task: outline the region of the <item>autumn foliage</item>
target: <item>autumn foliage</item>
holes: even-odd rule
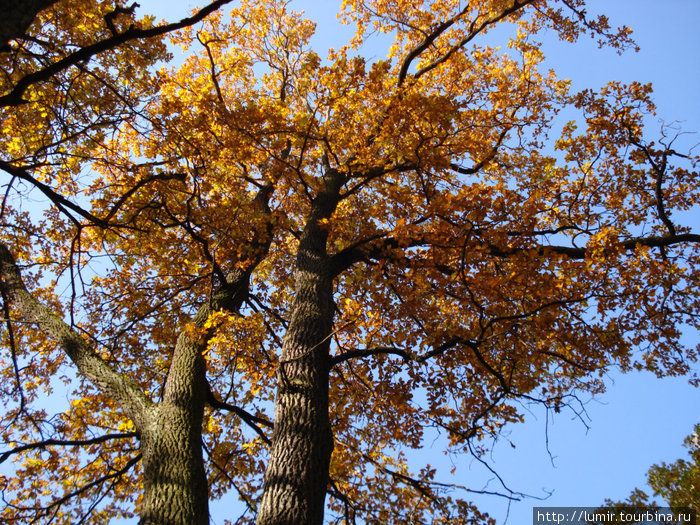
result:
[[[207,499],[240,498],[246,514],[229,516],[232,523],[321,523],[324,518],[335,523],[487,523],[471,502],[464,475],[438,480],[434,467],[407,459],[434,428],[447,436],[448,452],[482,458],[506,424],[522,421],[524,402],[560,410],[577,395],[601,392],[606,369],[649,369],[660,376],[690,374],[698,352],[679,343],[680,327],[698,327],[699,236],[676,219],[698,205],[697,157],[673,150],[673,135],[644,127],[655,110],[650,85],[616,83],[580,93],[545,67],[536,35],[546,28],[570,43],[588,34],[621,51],[634,46],[629,32],[585,12],[584,0],[345,0],[340,14],[357,35],[326,53],[309,47],[315,25],[286,1],[215,3],[197,18],[168,26],[149,17],[137,21],[134,7],[93,0],[57,0],[0,53],[0,169],[4,172],[0,230],[3,323],[1,360],[3,467],[3,523],[105,523],[114,517],[140,515],[143,524],[208,523]],[[376,33],[389,45],[382,56],[365,53]],[[498,25],[512,35],[494,43],[491,30]],[[185,54],[170,64],[171,49]]]

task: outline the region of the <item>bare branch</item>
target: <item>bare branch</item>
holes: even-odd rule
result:
[[[77,440],[67,440],[49,439],[16,447],[0,455],[0,463],[4,462],[11,456],[25,451],[39,448],[43,449],[49,446],[85,446],[102,443],[110,440],[127,439],[138,437],[138,433],[133,432],[128,433],[108,434],[89,439]]]
[[[373,348],[349,350],[331,358],[331,367],[348,360],[356,358],[361,358],[376,355],[396,355],[407,361],[413,358],[410,353],[402,349],[393,347],[376,347]]]
[[[67,210],[69,210],[88,220],[95,225],[104,226],[108,225],[105,221],[79,206],[73,203],[44,183],[36,179],[26,170],[13,165],[4,161],[0,160],[0,168],[14,177],[28,182],[38,189],[65,215],[71,219],[77,225],[79,221]]]
[[[216,409],[222,409],[233,413],[239,417],[257,433],[266,444],[271,444],[271,440],[258,425],[262,425],[268,428],[273,428],[273,423],[263,418],[258,417],[237,406],[219,400],[209,388],[207,397],[207,401],[210,406]]]
[[[663,181],[666,173],[667,163],[669,155],[676,153],[672,150],[667,149],[661,154],[662,158],[660,164],[655,160],[649,148],[634,137],[631,131],[628,130],[629,139],[632,144],[644,153],[652,168],[654,173],[655,187],[654,186],[656,208],[660,219],[667,228],[671,236],[676,236],[676,229],[670,218],[668,213],[665,208],[663,201]]]

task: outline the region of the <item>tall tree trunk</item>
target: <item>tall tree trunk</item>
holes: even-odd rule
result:
[[[201,345],[189,340],[189,336],[183,332],[178,339],[172,364],[170,368],[163,401],[151,409],[146,427],[141,433],[141,450],[143,459],[144,491],[140,525],[209,525],[207,480],[203,462],[201,429],[206,393],[205,361],[201,353]]]
[[[289,327],[284,338],[278,375],[274,427],[270,457],[265,474],[263,495],[257,518],[257,525],[309,525],[322,523],[333,439],[328,412],[329,348],[335,306],[333,300],[333,278],[326,249],[327,232],[321,227],[320,220],[331,216],[337,205],[341,176],[332,171],[327,181],[328,188],[314,200],[311,213],[300,241],[297,263],[294,306]]]
[[[140,525],[209,525],[208,498],[208,484],[203,460],[201,427],[208,390],[206,375],[206,362],[203,355],[207,342],[213,333],[213,329],[209,329],[197,340],[185,329],[178,338],[168,374],[163,400],[151,409],[146,424],[140,429],[144,476],[144,495],[141,513]],[[223,310],[238,312],[248,292],[250,271],[235,269],[227,275],[226,283],[203,305],[199,308],[192,321],[195,326],[202,328],[212,311]]]
[[[297,296],[293,317],[283,345],[278,381],[278,388],[275,411],[275,423],[270,458],[265,475],[264,493],[258,516],[258,525],[313,524],[322,522],[329,467],[333,443],[328,414],[328,343],[332,314],[331,287],[326,284],[327,278],[320,272],[297,272]]]

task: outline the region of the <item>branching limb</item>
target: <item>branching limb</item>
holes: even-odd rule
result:
[[[140,6],[138,3],[134,3],[127,8],[116,5],[114,9],[106,14],[104,18],[106,24],[113,35],[118,35],[119,33],[114,24],[114,20],[121,14],[128,15],[133,15],[136,7]],[[131,25],[130,29],[134,27]]]
[[[587,18],[585,9],[578,9],[574,2],[570,0],[561,0],[564,5],[571,10],[582,25],[590,30],[591,32],[596,33],[608,40],[614,40],[622,38],[620,45],[625,47],[632,46],[637,50],[639,49],[635,43],[624,31],[625,27],[618,31],[618,34],[612,33],[604,28],[593,22]]]
[[[203,444],[204,451],[212,464],[220,474],[223,477],[231,484],[239,495],[239,496],[246,506],[248,511],[255,512],[255,505],[246,494],[238,485],[228,472],[226,468],[218,463],[212,455],[206,444]]]
[[[382,260],[384,261],[395,262],[399,259],[393,252],[398,248],[404,248],[423,246],[429,245],[422,233],[417,234],[406,243],[405,241],[401,244],[393,237],[388,236],[386,232],[380,232],[375,235],[359,241],[351,245],[331,257],[331,267],[334,275],[338,275],[352,266],[360,262],[377,261]]]
[[[107,222],[67,199],[49,186],[33,177],[27,170],[20,168],[4,161],[0,160],[0,169],[1,169],[14,177],[29,183],[41,191],[57,208],[60,211],[76,224],[79,224],[78,219],[72,214],[68,210],[73,212],[95,225],[106,227]]]
[[[539,256],[545,256],[548,254],[557,254],[564,255],[570,259],[585,259],[590,250],[585,247],[573,247],[557,245],[541,245],[530,248],[501,248],[497,246],[489,244],[487,247],[490,254],[494,256],[506,258],[510,256],[529,250],[535,250]],[[621,242],[620,245],[625,251],[634,251],[640,246],[655,248],[664,248],[680,244],[689,243],[700,243],[700,234],[690,233],[679,234],[663,236],[651,236],[635,237]]]
[[[19,270],[11,253],[4,244],[0,244],[0,286],[11,303],[20,313],[24,319],[32,322],[48,337],[55,341],[66,353],[84,377],[109,396],[121,407],[138,428],[146,424],[147,412],[152,403],[133,381],[110,366],[88,343],[85,339],[55,314],[42,304],[26,289]]]
[[[184,180],[185,175],[181,173],[165,174],[156,174],[145,178],[139,181],[122,195],[112,206],[105,217],[99,217],[69,200],[48,185],[36,179],[27,170],[4,161],[0,160],[0,168],[17,179],[25,181],[35,187],[47,197],[57,209],[77,225],[81,224],[76,215],[81,217],[96,226],[104,228],[113,227],[127,227],[126,224],[112,223],[112,219],[130,197],[145,185],[158,180]]]
[[[399,87],[404,81],[408,73],[408,70],[412,62],[420,56],[424,51],[428,49],[433,42],[458,21],[460,17],[464,15],[470,7],[470,3],[468,2],[465,8],[455,16],[440,24],[417,45],[408,53],[403,62],[399,72],[397,83]]]
[[[223,95],[218,78],[219,74],[216,69],[216,63],[210,46],[211,40],[204,41],[198,32],[197,38],[201,45],[205,48],[210,64],[210,76],[216,92],[218,101],[225,112],[228,112],[228,106]]]
[[[402,349],[393,347],[375,347],[372,348],[349,350],[331,358],[331,367],[332,367],[340,363],[351,359],[368,357],[375,355],[396,355],[407,361],[413,359],[410,353]]]
[[[344,513],[345,525],[356,525],[356,520],[355,516],[357,508],[354,502],[345,494],[340,490],[335,479],[330,478],[327,492],[330,496],[335,498],[342,502],[344,507]]]
[[[27,75],[19,80],[11,91],[0,97],[0,107],[17,106],[27,102],[22,97],[29,87],[49,79],[60,72],[80,63],[88,61],[97,55],[115,48],[127,42],[138,39],[157,37],[196,24],[210,14],[233,0],[215,0],[192,15],[177,22],[146,29],[140,29],[132,27],[121,33],[114,34],[111,37],[80,49],[38,71]]]
[[[503,19],[534,1],[535,0],[514,0],[513,4],[499,13],[477,24],[476,20],[470,25],[468,33],[441,56],[422,67],[411,76],[417,79],[448,60],[453,55],[488,27],[499,22]],[[467,11],[471,4],[468,2],[466,7],[458,14],[437,26],[432,32],[425,37],[423,41],[411,50],[403,61],[398,77],[397,85],[401,86],[407,77],[410,65],[416,59],[434,42],[459,20]]]
[[[273,423],[263,418],[256,416],[237,406],[225,402],[218,399],[210,389],[209,390],[207,396],[207,402],[212,408],[229,411],[239,417],[259,435],[266,444],[271,444],[271,440],[262,429],[261,425],[271,429],[274,427]]]
[[[508,133],[509,129],[504,127],[492,149],[483,159],[473,166],[469,168],[465,168],[455,163],[450,163],[450,168],[457,173],[465,175],[473,175],[480,172],[488,162],[494,159],[497,154],[500,147]]]
[[[675,155],[681,156],[671,149],[665,149],[661,154],[661,160],[660,162],[655,158],[650,149],[634,136],[632,132],[628,130],[628,135],[630,142],[642,152],[652,167],[655,184],[654,189],[656,209],[659,217],[662,222],[667,228],[671,236],[676,236],[676,229],[670,218],[669,214],[665,208],[664,204],[663,189],[664,176],[665,176],[668,163],[668,157]]]

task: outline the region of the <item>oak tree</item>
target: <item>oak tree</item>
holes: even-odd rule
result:
[[[579,93],[544,67],[538,33],[549,29],[570,43],[587,33],[619,51],[635,46],[628,28],[613,29],[605,16],[590,16],[583,0],[344,0],[341,17],[356,28],[354,39],[323,55],[309,47],[315,24],[284,1],[240,2],[224,12],[217,1],[180,23],[157,25],[151,16],[137,21],[136,7],[92,0],[59,0],[37,14],[31,26],[11,35],[3,52],[1,168],[6,175],[0,220],[0,275],[5,328],[2,335],[3,461],[14,460],[14,474],[3,476],[4,520],[9,523],[102,523],[113,517],[139,515],[142,524],[208,524],[208,499],[237,496],[248,509],[236,522],[270,524],[337,523],[479,523],[489,521],[469,500],[469,487],[437,478],[433,466],[408,461],[432,428],[444,433],[448,452],[482,459],[505,425],[523,420],[523,402],[560,410],[579,394],[601,392],[606,369],[649,369],[660,375],[690,375],[698,352],[679,341],[681,327],[698,328],[698,235],[677,220],[699,203],[697,157],[674,150],[674,134],[644,129],[654,110],[650,85],[613,83]],[[391,43],[382,58],[364,52],[374,34]],[[169,66],[165,36],[185,54]],[[65,407],[45,406],[52,392],[67,396]],[[504,49],[491,46],[496,27],[505,29]],[[559,114],[576,115],[558,128]]]

